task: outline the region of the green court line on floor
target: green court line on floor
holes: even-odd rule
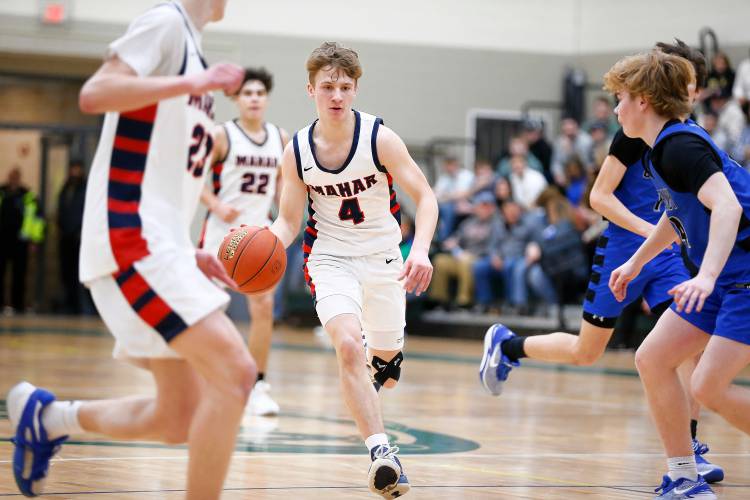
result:
[[[632,369],[590,366],[580,366],[542,363],[525,360],[521,362],[524,367],[545,371],[603,375],[608,376],[638,378],[637,370]],[[105,329],[87,328],[80,329],[57,327],[26,327],[16,326],[6,327],[0,326],[0,338],[4,335],[49,334],[53,335],[95,337],[108,336],[109,334]],[[482,352],[478,352],[476,356],[469,356],[407,351],[406,356],[411,359],[422,361],[440,361],[453,364],[474,365],[478,367]],[[332,352],[332,348],[327,348],[294,344],[281,342],[274,342],[271,346],[275,349],[297,352],[322,353]],[[750,379],[739,379],[734,382],[742,386],[750,387]]]

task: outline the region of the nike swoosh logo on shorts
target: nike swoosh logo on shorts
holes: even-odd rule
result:
[[[385,260],[386,264],[389,264],[394,261],[398,259],[395,258],[391,258],[393,259],[387,259]]]

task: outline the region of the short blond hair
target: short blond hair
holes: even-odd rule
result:
[[[687,60],[681,57],[654,50],[647,53],[638,54],[626,57],[614,64],[604,76],[604,89],[613,94],[624,91],[634,96],[640,96],[647,100],[658,115],[669,118],[676,118],[690,113],[692,109],[688,91],[688,85],[696,83],[696,75],[692,64]]]
[[[335,69],[341,71],[346,75],[356,81],[361,77],[363,72],[358,56],[357,52],[349,48],[343,46],[336,42],[325,42],[313,51],[306,62],[306,66],[309,76],[309,82],[313,85],[315,76],[320,70],[327,69]]]

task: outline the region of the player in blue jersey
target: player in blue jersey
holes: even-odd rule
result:
[[[484,388],[494,395],[500,394],[503,383],[512,368],[519,365],[519,359],[526,357],[543,361],[581,365],[591,365],[601,357],[611,337],[618,317],[628,304],[643,296],[654,314],[660,315],[672,304],[672,298],[668,292],[675,286],[689,278],[677,245],[666,249],[644,267],[638,278],[632,282],[623,301],[618,301],[608,287],[610,273],[626,261],[641,245],[657,224],[661,214],[658,198],[643,166],[642,160],[649,147],[641,140],[629,138],[620,130],[615,136],[591,193],[591,206],[611,223],[598,241],[590,279],[583,306],[583,321],[578,335],[560,332],[519,338],[503,325],[492,325],[485,336],[485,351],[480,370],[480,377]],[[700,406],[694,402],[691,406],[691,427],[695,456],[701,475],[709,482],[722,481],[724,470],[702,457],[709,449],[696,439],[697,422]],[[705,81],[707,74],[705,59],[702,54],[678,40],[675,44],[658,44],[659,50],[684,57],[692,63],[701,83]],[[696,360],[690,359],[681,368],[684,378],[689,381]]]
[[[689,386],[693,397],[741,430],[750,433],[750,391],[732,384],[733,379],[750,361],[750,175],[717,147],[703,129],[685,118],[690,111],[689,85],[696,83],[693,67],[683,59],[657,52],[623,58],[605,74],[605,87],[619,98],[618,118],[627,136],[640,138],[650,146],[647,166],[665,212],[652,233],[634,255],[610,276],[610,287],[618,300],[624,299],[629,285],[649,261],[679,236],[697,274],[670,290],[675,302],[662,316],[636,354],[636,362],[656,425],[668,457],[669,472],[659,489],[659,498],[715,498],[709,487],[698,477],[687,432],[689,419],[688,398],[676,370],[682,362],[703,351]]]

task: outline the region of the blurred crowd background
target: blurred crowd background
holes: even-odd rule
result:
[[[452,7],[441,1],[430,4],[434,16],[408,31],[406,22],[420,17],[421,0],[401,11],[403,17],[376,39],[367,34],[378,29],[364,22],[373,12],[358,10],[343,13],[361,21],[361,40],[343,27],[318,26],[319,32],[341,33],[341,40],[359,50],[364,67],[358,108],[380,115],[406,139],[412,153],[429,178],[439,201],[440,219],[432,249],[435,276],[426,297],[408,297],[417,316],[468,314],[480,323],[490,316],[559,318],[565,304],[581,304],[596,242],[607,223],[589,207],[589,192],[618,127],[613,100],[601,91],[600,75],[620,55],[649,49],[654,42],[679,36],[704,51],[710,64],[709,82],[696,111],[696,119],[737,162],[750,169],[750,38],[734,28],[750,15],[750,4],[728,0],[686,16],[669,16],[670,10],[690,11],[693,2],[666,1],[655,6],[639,1],[652,17],[637,37],[631,33],[616,44],[607,30],[619,7],[613,2],[561,2],[550,8],[533,1],[523,6],[504,0],[490,6],[479,0],[472,2],[510,14],[493,21],[468,11],[454,14],[471,28],[451,24]],[[8,0],[0,6],[0,170],[0,307],[5,315],[28,313],[96,314],[86,291],[77,283],[78,251],[87,171],[95,149],[101,117],[82,116],[76,107],[79,86],[98,65],[107,43],[126,28],[126,20],[152,3],[144,0],[108,11],[98,3],[84,0],[21,2]],[[278,9],[288,9],[290,32],[309,14],[313,25],[322,12],[287,0],[276,5],[230,2],[226,27],[205,34],[204,46],[209,60],[227,59],[270,68],[277,80],[268,119],[294,132],[314,116],[303,92],[305,57],[320,41],[317,33],[280,33],[281,20],[263,26]],[[299,245],[289,248],[290,264],[279,294],[277,318],[313,315],[312,304],[304,288]],[[402,253],[407,257],[414,229],[408,202],[402,219]],[[232,103],[221,97],[219,121],[233,117]],[[628,315],[648,315],[647,307],[638,302]],[[397,4],[386,0],[380,10],[394,9]],[[327,0],[326,4],[348,9],[345,3]],[[248,25],[239,24],[237,16],[246,16]]]

